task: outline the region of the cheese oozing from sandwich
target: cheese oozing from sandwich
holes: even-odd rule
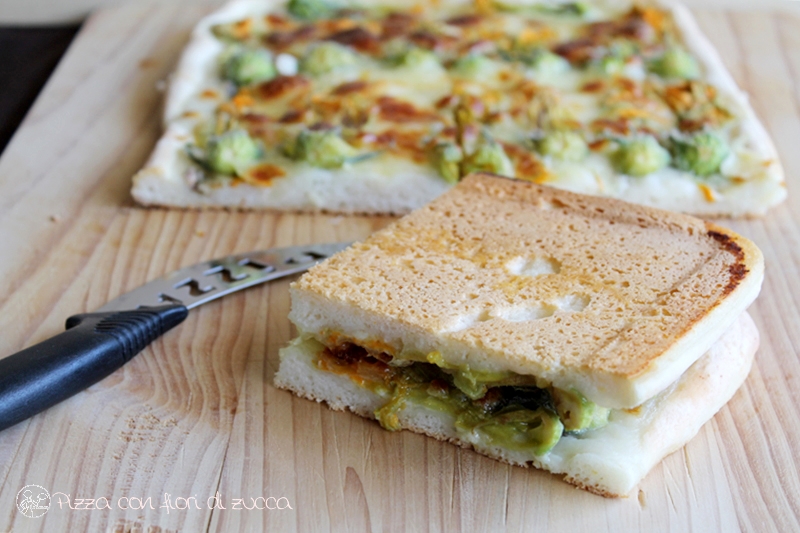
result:
[[[487,456],[518,466],[532,466],[564,476],[565,481],[605,497],[625,497],[658,462],[693,438],[704,424],[730,399],[747,377],[758,345],[758,333],[749,315],[744,312],[716,344],[684,373],[676,383],[635,409],[611,410],[603,427],[565,432],[554,443],[550,432],[546,452],[542,452],[542,442],[535,439],[536,434],[549,434],[538,429],[536,417],[520,408],[499,414],[518,418],[504,428],[491,419],[491,411],[477,411],[486,415],[482,424],[466,425],[458,419],[477,408],[461,402],[453,405],[442,402],[441,383],[431,388],[419,388],[403,396],[402,401],[379,380],[381,366],[372,362],[362,363],[361,372],[354,372],[345,365],[331,364],[321,343],[309,338],[299,338],[281,351],[281,367],[275,378],[275,384],[310,400],[323,401],[336,410],[349,410],[367,418],[375,418],[391,429],[406,429],[473,449]],[[394,416],[387,424],[386,415]]]
[[[759,292],[763,274],[763,257],[751,241],[722,228],[688,216],[477,173],[435,201],[313,269],[293,285],[291,320],[297,325],[301,338],[284,352],[276,383],[308,397],[321,399],[378,419],[386,429],[410,428],[464,444],[516,464],[531,463],[566,475],[578,484],[605,494],[622,494],[665,454],[661,445],[642,451],[635,469],[620,471],[614,481],[583,476],[561,454],[577,445],[583,455],[596,446],[599,457],[615,456],[610,445],[651,433],[650,425],[672,411],[677,389],[694,398],[709,365],[716,369],[729,365],[719,387],[697,402],[703,405],[677,418],[692,431],[664,441],[673,448],[683,444],[732,394],[746,376],[758,336],[743,312]],[[338,383],[326,393],[299,384],[291,369],[303,363]],[[346,382],[364,391],[370,401],[351,403],[332,393]],[[420,424],[418,418],[438,421],[435,430]],[[734,334],[729,330],[737,319],[741,322]]]

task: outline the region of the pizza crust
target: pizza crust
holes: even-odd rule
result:
[[[377,214],[403,214],[423,205],[449,188],[432,167],[397,158],[373,163],[364,162],[334,170],[313,169],[300,165],[288,169],[289,177],[277,179],[269,186],[257,186],[241,183],[213,188],[202,193],[194,189],[200,173],[183,150],[200,115],[213,113],[217,101],[197,99],[197,94],[206,89],[224,92],[224,86],[216,77],[216,57],[223,48],[211,32],[211,26],[277,10],[283,3],[272,0],[234,0],[198,23],[169,84],[164,113],[164,133],[143,169],[133,177],[132,196],[141,204],[192,208],[215,207]],[[783,172],[772,142],[750,106],[744,93],[738,88],[713,47],[701,32],[687,8],[678,3],[663,1],[657,3],[671,12],[687,46],[703,65],[709,81],[717,85],[735,107],[742,121],[741,130],[748,146],[757,157],[768,160],[769,164],[754,177],[716,193],[702,190],[695,180],[670,169],[641,178],[615,176],[602,180],[586,169],[568,178],[548,184],[577,192],[620,198],[645,205],[710,217],[762,215],[786,196]],[[379,4],[406,6],[397,0],[387,0]],[[605,2],[619,10],[628,2]]]

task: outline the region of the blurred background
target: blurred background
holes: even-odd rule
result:
[[[0,5],[0,24],[53,24],[76,23],[83,19],[94,9],[101,7],[111,6],[127,1],[141,1],[139,0],[1,0]],[[800,8],[800,1],[796,0],[682,0],[684,4],[693,7],[751,9]],[[162,2],[206,4],[223,3],[207,0],[161,0]]]
[[[112,7],[127,1],[141,2],[143,0],[0,0],[0,155],[14,132],[81,26],[94,10]],[[693,9],[782,10],[800,13],[800,0],[683,0]],[[215,5],[225,1],[197,0],[161,0],[160,2]],[[159,0],[145,0],[154,3]]]

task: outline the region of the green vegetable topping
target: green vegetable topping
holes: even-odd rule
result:
[[[466,158],[463,169],[465,174],[480,171],[484,171],[510,177],[514,177],[515,173],[513,164],[500,144],[490,138],[486,135],[482,135],[474,152]]]
[[[623,59],[627,59],[635,55],[639,52],[636,42],[628,39],[620,38],[612,41],[608,47],[609,55]]]
[[[538,149],[544,155],[549,155],[557,159],[569,161],[580,161],[584,159],[588,153],[588,147],[586,142],[580,134],[574,131],[562,130],[557,130],[551,132],[538,142]]]
[[[485,436],[491,445],[500,446],[508,449],[520,451],[529,451],[538,456],[543,455],[551,450],[558,442],[563,434],[564,426],[556,414],[545,408],[539,408],[535,410],[517,408],[493,415],[489,418],[477,415],[473,412],[468,411],[457,417],[455,425],[457,430],[468,433],[477,432]]]
[[[557,389],[553,389],[552,393],[554,402],[559,416],[567,431],[580,431],[590,429],[595,429],[606,425],[608,421],[610,410],[599,406],[587,399],[581,394],[573,389],[569,391]]]
[[[277,73],[270,54],[265,50],[259,50],[245,49],[229,56],[223,64],[222,71],[225,78],[240,86],[269,80],[275,77]]]
[[[390,401],[380,408],[374,411],[375,417],[383,428],[389,431],[396,431],[402,428],[399,420],[398,413],[404,409],[406,405],[406,399],[405,394],[398,394],[396,393]]]
[[[439,65],[439,61],[437,57],[433,52],[417,47],[412,47],[399,55],[396,59],[396,65],[400,67],[414,68],[429,65]]]
[[[463,154],[461,149],[453,143],[440,143],[435,146],[431,153],[431,163],[437,170],[442,178],[449,183],[457,183],[460,177],[459,163],[463,160]]]
[[[451,68],[452,72],[459,76],[474,79],[480,79],[491,74],[492,60],[482,55],[476,54],[470,54],[459,58],[454,62]]]
[[[302,71],[312,75],[320,75],[331,71],[337,69],[355,64],[357,60],[357,54],[345,46],[332,42],[324,42],[313,47],[303,59],[300,66]]]
[[[533,53],[528,56],[526,63],[534,69],[539,74],[547,75],[548,74],[559,74],[567,71],[571,68],[568,61],[562,57],[547,50],[542,48],[537,48]]]
[[[261,17],[252,17],[214,25],[210,29],[213,35],[220,40],[230,44],[241,43],[248,41],[254,41],[262,37],[268,30],[267,21]]]
[[[297,137],[293,147],[286,152],[288,156],[297,160],[304,161],[313,166],[324,168],[340,168],[344,163],[358,155],[357,150],[346,142],[333,129],[324,131],[303,131]]]
[[[621,172],[634,176],[644,176],[665,167],[670,162],[670,155],[668,151],[661,146],[653,136],[645,136],[623,143],[614,155],[613,159],[616,166]]]
[[[501,50],[499,55],[508,61],[518,61],[532,68],[539,74],[557,74],[565,72],[569,70],[570,66],[569,61],[541,46],[525,44],[515,42],[509,50]]]
[[[697,79],[700,75],[700,68],[696,60],[687,52],[680,48],[670,48],[659,58],[650,63],[649,67],[651,71],[663,77],[668,78]]]
[[[475,400],[483,397],[486,393],[490,384],[495,384],[509,378],[512,375],[508,372],[495,372],[472,370],[467,365],[463,366],[459,366],[450,364],[445,361],[439,352],[434,351],[427,354],[426,358],[428,362],[434,364],[443,370],[452,377],[454,386],[471,399]]]
[[[545,455],[558,443],[565,431],[576,433],[604,427],[608,422],[610,410],[599,407],[574,390],[564,391],[547,386],[543,388],[533,385],[534,378],[507,371],[472,371],[468,365],[448,363],[438,351],[432,351],[423,357],[417,353],[410,365],[384,365],[383,371],[356,382],[385,400],[373,413],[385,430],[395,431],[402,428],[401,415],[408,406],[420,406],[449,415],[454,419],[455,430],[465,441],[484,446],[495,446],[537,456]],[[343,370],[358,372],[359,363],[345,358],[332,353]]]
[[[581,2],[549,3],[542,2],[535,5],[536,10],[546,14],[566,16],[584,16],[589,10],[587,3]]]
[[[328,17],[333,13],[333,6],[324,0],[290,0],[287,6],[288,12],[295,17],[304,20],[315,20]]]
[[[622,74],[626,64],[624,59],[620,57],[612,55],[607,55],[594,63],[594,69],[601,74],[605,76],[616,76]]]
[[[211,137],[208,141],[206,149],[206,162],[210,169],[221,174],[236,175],[241,174],[245,169],[253,164],[263,155],[263,151],[259,143],[251,138],[245,130],[235,129],[218,136]]]
[[[719,136],[710,132],[700,132],[690,136],[680,137],[673,137],[671,145],[671,150],[673,157],[673,165],[680,170],[689,171],[699,176],[706,176],[719,172],[720,165],[730,152],[726,142]]]

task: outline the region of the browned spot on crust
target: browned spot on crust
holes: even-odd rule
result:
[[[347,82],[339,85],[332,90],[331,94],[336,96],[349,94],[361,91],[368,87],[368,83],[364,81],[354,81],[352,82]]]
[[[686,132],[694,132],[703,129],[704,125],[703,121],[698,120],[684,119],[680,119],[678,126],[681,131]]]
[[[619,27],[615,33],[619,36],[626,37],[644,42],[652,40],[654,36],[653,28],[644,20],[637,18],[631,18],[621,25]]]
[[[640,88],[635,81],[628,78],[618,78],[614,81],[617,87],[629,93],[630,93],[630,97],[641,93]]]
[[[333,125],[327,122],[322,121],[311,125],[308,129],[311,131],[326,131],[331,130],[335,127]]]
[[[356,11],[350,10],[351,14],[339,13],[339,17],[332,19],[324,19],[317,22],[317,26],[326,36],[334,33],[352,29],[358,25],[356,19],[359,17]]]
[[[617,24],[613,21],[602,21],[598,22],[592,23],[586,27],[586,31],[589,36],[593,39],[598,40],[614,32]]]
[[[450,94],[440,98],[435,104],[436,109],[440,109],[453,106],[457,104],[459,100],[458,96],[454,94]]]
[[[289,24],[288,19],[282,16],[275,14],[271,13],[266,16],[265,19],[270,25],[279,26],[285,26]]]
[[[448,45],[458,41],[456,38],[448,36],[435,34],[425,30],[421,30],[413,33],[409,36],[409,40],[414,44],[420,47],[430,50],[438,50],[444,48]]]
[[[259,96],[263,99],[272,99],[280,97],[287,93],[300,87],[305,87],[309,86],[309,81],[305,78],[301,76],[280,76],[267,82],[258,85],[256,89]]]
[[[586,83],[581,87],[581,91],[590,93],[594,93],[602,91],[605,87],[605,84],[603,80],[593,80]]]
[[[691,82],[683,82],[675,85],[667,86],[664,91],[663,96],[664,101],[676,112],[684,112],[688,110],[692,107],[694,100],[691,89]]]
[[[296,42],[310,40],[314,38],[317,31],[313,25],[306,25],[291,31],[275,31],[265,36],[264,41],[267,45],[275,49],[280,50],[286,49]]]
[[[261,164],[248,170],[243,178],[249,183],[261,186],[269,186],[275,178],[285,176],[285,171],[281,168],[272,164]]]
[[[403,123],[435,120],[439,118],[438,114],[433,112],[419,109],[409,102],[404,101],[389,97],[381,97],[378,101],[379,113],[381,118],[390,122]]]
[[[377,53],[380,48],[380,42],[378,38],[368,31],[360,27],[354,28],[338,32],[328,36],[327,39],[328,40],[352,47],[360,52],[369,53]]]
[[[709,231],[707,235],[720,243],[724,249],[735,256],[738,261],[744,261],[744,253],[742,249],[729,235],[714,231]]]
[[[290,110],[285,113],[279,120],[280,123],[287,124],[299,123],[303,121],[305,115],[305,111],[295,110]]]
[[[502,143],[504,150],[514,164],[516,176],[517,178],[538,183],[546,181],[549,176],[545,167],[537,157],[529,151],[516,145],[508,143]]]
[[[348,108],[342,116],[342,125],[352,128],[360,128],[368,122],[370,117],[370,110],[368,109]]]
[[[617,20],[592,23],[587,28],[587,32],[591,40],[598,44],[606,42],[616,37],[624,37],[637,40],[641,42],[651,42],[656,35],[656,29],[650,22],[656,22],[657,16],[654,10],[645,16],[643,11],[637,8],[634,8],[623,17]]]
[[[745,265],[741,263],[735,263],[729,267],[730,278],[728,283],[722,292],[726,295],[733,291],[745,277],[749,271]]]
[[[592,59],[599,50],[617,37],[623,37],[637,40],[644,43],[651,42],[657,33],[651,22],[656,18],[655,13],[648,13],[645,18],[642,11],[635,8],[619,20],[597,22],[585,26],[585,36],[559,44],[552,50],[572,63],[582,64]]]
[[[723,294],[726,295],[733,291],[741,282],[745,277],[749,271],[744,263],[744,252],[740,246],[729,235],[714,231],[708,231],[708,236],[719,242],[724,250],[732,254],[736,259],[736,263],[730,265],[728,269],[730,277],[726,286],[723,290]]]
[[[327,121],[333,121],[335,116],[342,110],[343,104],[343,100],[336,98],[315,98],[313,102],[313,109],[320,117]]]
[[[382,27],[381,38],[386,40],[405,35],[411,31],[416,24],[417,20],[413,15],[406,13],[399,13],[395,12],[386,16],[382,23]]]
[[[582,38],[557,45],[553,50],[553,52],[565,58],[571,63],[584,63],[588,61],[592,58],[596,44],[591,39]]]
[[[255,124],[261,124],[266,123],[272,120],[267,116],[262,114],[249,112],[244,114],[240,116],[240,120],[250,123]]]
[[[421,139],[424,134],[423,132],[415,131],[403,132],[399,131],[387,130],[374,137],[373,143],[375,146],[412,159],[419,162],[423,162],[427,160],[427,155],[424,148],[421,144]]]
[[[607,139],[599,139],[589,143],[589,149],[593,151],[600,151],[604,149],[612,142]]]
[[[608,131],[624,135],[628,134],[629,128],[628,121],[623,118],[618,118],[616,119],[596,119],[591,124],[592,129],[596,131]]]
[[[446,20],[446,24],[463,27],[468,26],[473,26],[479,24],[483,20],[483,16],[476,14],[466,14],[468,15],[457,16]]]

